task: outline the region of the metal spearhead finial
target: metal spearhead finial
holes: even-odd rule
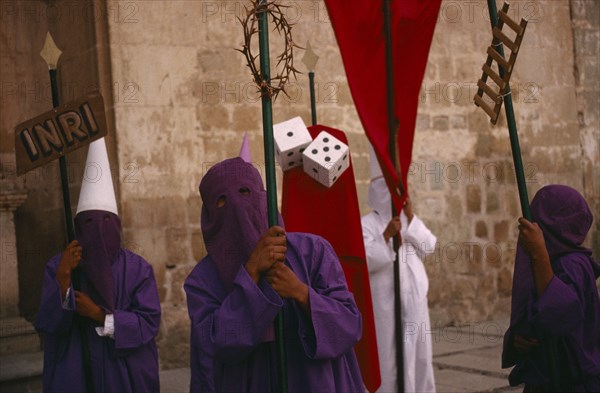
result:
[[[62,52],[57,46],[50,32],[48,32],[46,38],[44,46],[40,53],[41,57],[45,60],[48,65],[48,69],[54,70],[57,68],[57,64]]]
[[[309,72],[313,72],[317,62],[318,62],[319,56],[316,55],[312,49],[312,48],[309,41],[307,41],[305,52],[302,61],[306,66],[308,68]]]

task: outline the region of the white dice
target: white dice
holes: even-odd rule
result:
[[[303,154],[303,168],[306,173],[320,183],[329,188],[335,183],[349,166],[349,147],[328,133],[323,130],[306,149]]]
[[[303,164],[303,159],[302,154],[307,146],[312,142],[312,137],[300,116],[291,119],[274,125],[273,130],[275,146],[275,156],[283,171],[285,171]]]

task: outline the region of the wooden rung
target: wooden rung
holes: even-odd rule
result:
[[[523,31],[521,34],[521,35],[524,34],[524,31],[526,27],[527,27],[528,21],[527,19],[523,18],[522,18],[520,22],[520,27]]]
[[[500,20],[504,22],[507,25],[514,31],[519,35],[522,34],[523,28],[513,20],[505,13],[503,11],[499,11],[498,15]]]
[[[512,68],[512,65],[499,53],[491,46],[489,46],[487,52],[487,54],[493,58],[504,70],[506,72],[510,73]]]
[[[494,27],[493,32],[493,36],[495,37],[511,50],[511,52],[516,53],[518,50],[518,46],[512,41],[500,30],[496,27]]]
[[[494,82],[499,86],[500,90],[503,90],[505,86],[505,83],[503,79],[493,70],[488,66],[485,63],[482,68],[482,71],[490,77],[491,77]]]
[[[483,98],[476,94],[474,97],[475,104],[483,109],[488,115],[495,125],[495,121],[494,121],[497,116],[493,109],[483,100]]]
[[[477,84],[479,88],[485,92],[493,101],[497,103],[500,96],[488,85],[483,81],[480,79]]]
[[[519,48],[522,42],[524,35],[524,33],[528,23],[527,20],[523,19],[521,21],[522,34],[517,34],[515,41],[515,43],[517,46],[517,48]]]

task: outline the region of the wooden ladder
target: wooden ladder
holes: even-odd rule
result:
[[[508,16],[509,4],[505,2],[498,14],[499,18],[498,23],[493,29],[493,37],[491,45],[487,49],[487,57],[486,61],[482,67],[483,74],[477,84],[479,89],[474,97],[474,103],[485,111],[490,118],[491,123],[495,125],[498,119],[504,97],[507,93],[509,86],[509,82],[524,34],[528,21],[522,18],[519,25]],[[505,24],[516,33],[516,37],[513,42],[502,30]],[[504,55],[503,46],[511,50],[511,53],[507,61]],[[495,104],[493,108],[483,97],[485,93]],[[499,68],[497,73],[492,67],[494,60]],[[493,81],[495,86],[487,84],[488,76]]]

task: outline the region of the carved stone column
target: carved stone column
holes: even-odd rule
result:
[[[19,315],[19,289],[17,252],[15,232],[14,215],[15,210],[27,199],[27,192],[14,188],[14,183],[3,179],[0,183],[0,236],[1,240],[0,273],[0,356],[39,350],[39,339],[32,325]]]

